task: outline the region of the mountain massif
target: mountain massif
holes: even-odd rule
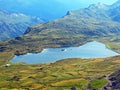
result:
[[[58,43],[62,45],[67,45],[67,46],[75,44],[79,42],[80,41],[89,40],[91,37],[91,39],[95,37],[98,38],[100,38],[112,36],[114,35],[115,36],[120,34],[120,20],[119,22],[120,11],[119,13],[120,6],[118,6],[118,3],[110,6],[100,3],[96,4],[94,4],[89,6],[88,8],[76,10],[77,11],[68,11],[66,16],[62,17],[64,18],[54,20],[47,23],[42,24],[31,27],[26,31],[29,32],[29,33],[24,36],[24,38],[28,38],[28,36],[30,40],[47,40],[52,42],[53,43]],[[114,12],[115,10],[115,14]]]
[[[76,10],[77,11],[68,11],[66,16],[62,17],[64,18],[54,20],[50,22],[43,24],[32,27],[31,26],[30,33],[28,34],[32,34],[35,35],[35,31],[38,36],[38,31],[40,35],[41,34],[46,31],[50,31],[49,32],[45,34],[49,35],[51,34],[55,35],[56,34],[63,37],[61,34],[62,33],[54,33],[58,31],[65,33],[66,33],[65,36],[68,35],[68,37],[71,33],[73,37],[78,34],[78,35],[89,36],[105,36],[109,35],[118,34],[120,33],[120,29],[119,27],[120,23],[119,19],[120,13],[119,8],[120,10],[120,6],[116,6],[115,8],[115,5],[108,6],[101,3],[99,3],[95,5],[95,4],[89,6],[88,8]]]
[[[28,26],[38,23],[42,22],[44,21],[40,19],[40,18],[28,16],[24,14],[20,13],[10,13],[6,11],[2,11],[1,9],[0,14],[0,41],[9,39],[14,38],[18,36],[19,36],[23,35]]]

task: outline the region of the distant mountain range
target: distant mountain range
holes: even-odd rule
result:
[[[86,0],[75,0],[74,2],[67,0],[46,0],[48,1],[44,0],[0,0],[0,9],[2,10],[6,10],[10,12],[23,13],[27,15],[36,16],[40,17],[45,20],[48,21],[58,18],[60,18],[65,15],[67,11],[71,10],[75,10],[81,8],[87,7],[90,3],[96,3],[99,1],[97,0],[87,1],[86,3]]]
[[[43,22],[43,20],[39,19],[41,18],[28,16],[27,15],[20,13],[10,13],[6,11],[0,11],[0,41],[10,39],[11,38],[15,38],[15,37],[23,35],[28,26],[38,23]]]
[[[0,9],[2,10],[6,10],[11,12],[22,13],[26,14],[27,15],[36,16],[40,17],[45,20],[47,21],[50,20],[57,18],[59,18],[64,15],[65,15],[66,11],[70,10],[68,7],[63,4],[59,2],[57,1],[59,0],[46,0],[48,1],[40,0],[0,0]]]

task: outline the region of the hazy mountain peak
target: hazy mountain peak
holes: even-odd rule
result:
[[[111,5],[111,8],[115,8],[120,7],[120,0],[117,1],[117,2]]]
[[[98,3],[97,4],[98,8],[106,8],[107,5],[104,4],[100,2]]]
[[[96,4],[92,4],[87,8],[92,9],[107,9],[108,5],[104,4],[100,2]]]

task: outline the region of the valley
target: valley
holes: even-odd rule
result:
[[[30,65],[23,62],[17,63],[13,63],[9,61],[16,55],[21,55],[29,53],[38,53],[45,49],[46,48],[55,48],[76,47],[81,46],[89,42],[95,41],[105,43],[106,47],[118,53],[120,53],[120,22],[119,17],[120,13],[119,8],[120,10],[120,3],[119,1],[112,5],[107,5],[99,3],[97,4],[93,4],[86,8],[72,11],[68,11],[66,15],[61,18],[50,21],[44,23],[31,26],[26,29],[24,33],[24,36],[20,36],[0,43],[0,89],[3,90],[100,90],[106,86],[108,82],[107,77],[113,77],[117,74],[119,76],[120,62],[120,55],[116,56],[104,58],[95,58],[85,59],[77,58],[65,59],[57,61],[44,64],[40,63]],[[114,80],[113,81],[117,82],[116,86],[111,86],[111,88],[114,87],[115,89],[119,89],[119,77],[117,77],[112,79]],[[114,13],[115,10],[115,15]]]

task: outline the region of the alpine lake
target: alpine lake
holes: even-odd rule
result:
[[[104,58],[112,56],[119,55],[119,54],[109,49],[105,46],[105,44],[95,41],[91,42],[89,42],[81,46],[77,47],[72,47],[56,48],[49,48],[45,49],[41,52],[36,54],[37,53],[28,53],[24,55],[21,55],[17,56],[17,55],[10,61],[12,62],[16,62],[14,63],[20,62],[24,62],[28,64],[32,64],[45,63],[49,63],[64,59],[71,58]]]

